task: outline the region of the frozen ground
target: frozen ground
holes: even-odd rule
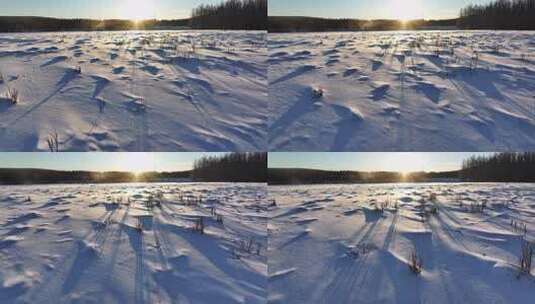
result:
[[[388,184],[384,185],[341,185],[269,187],[269,198],[275,200],[277,206],[270,210],[269,235],[269,297],[271,303],[513,303],[527,303],[532,301],[535,288],[535,278],[532,274],[519,276],[518,265],[522,238],[535,241],[535,184]],[[409,256],[414,249],[423,260],[423,270],[419,276],[408,269]],[[484,203],[483,213],[478,211]]]
[[[267,94],[267,58],[266,32],[182,31],[100,32],[0,34],[0,86],[0,151],[40,151],[49,149],[47,139],[57,132],[59,141],[59,149],[64,151],[264,151],[266,146]],[[9,88],[19,90],[20,99],[18,104],[10,106],[5,97]]]
[[[395,32],[269,34],[269,92],[270,96],[269,143],[271,150],[300,151],[324,150],[343,151],[479,151],[528,150],[535,144],[535,32],[487,32],[483,31],[423,32]]]
[[[110,185],[3,186],[0,190],[0,303],[265,303],[267,283],[267,209],[266,186],[261,184],[118,184]],[[193,230],[200,218],[204,219],[204,234]]]

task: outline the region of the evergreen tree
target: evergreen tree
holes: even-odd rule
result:
[[[466,29],[493,29],[516,30],[535,30],[535,0],[498,0],[484,5],[470,5],[465,8],[461,9],[459,21],[459,27]]]

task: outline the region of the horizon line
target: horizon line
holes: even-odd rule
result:
[[[155,20],[162,21],[185,20],[191,19],[191,16],[187,17],[179,18],[161,18],[163,19],[156,18],[140,19],[140,20],[124,18],[102,18],[80,17],[58,17],[54,16],[34,15],[0,15],[0,18],[6,17],[13,18],[43,18],[63,20],[75,20],[80,19],[85,20],[104,21],[108,20],[131,21],[136,22],[151,21]]]
[[[368,173],[398,173],[402,174],[423,173],[436,173],[453,172],[462,171],[462,167],[454,170],[443,170],[445,171],[437,170],[433,170],[415,171],[407,172],[405,173],[401,171],[391,170],[379,170],[375,171],[357,170],[353,170],[349,169],[345,170],[325,169],[304,168],[302,167],[268,167],[267,170],[271,169],[294,170],[309,170],[313,171],[334,172],[345,172]]]
[[[113,170],[105,171],[94,170],[72,169],[56,169],[44,167],[0,167],[0,170],[41,170],[45,171],[66,172],[77,172],[100,173],[133,173],[137,174],[150,173],[166,173],[187,172],[195,170],[192,168],[185,170],[175,170],[165,171],[153,170],[134,172],[136,171],[122,170]]]
[[[419,21],[431,21],[452,20],[459,19],[459,16],[455,17],[447,18],[430,18],[428,19],[424,18],[404,20],[403,19],[381,18],[365,19],[361,18],[349,17],[324,17],[320,16],[300,15],[268,15],[268,18],[272,17],[293,18],[311,18],[331,20],[348,20],[371,21],[398,21],[408,23],[406,22]]]

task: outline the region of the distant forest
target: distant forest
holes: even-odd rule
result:
[[[232,153],[221,156],[205,157],[195,161],[192,176],[195,181],[217,182],[267,182],[267,153]]]
[[[229,0],[215,5],[202,5],[192,10],[191,19],[190,24],[192,28],[203,29],[252,30],[266,30],[267,26],[267,0]]]
[[[38,169],[0,169],[0,184],[6,185],[9,184],[44,184],[67,183],[115,183],[138,182],[150,182],[183,179],[191,179],[191,171],[162,173],[156,172],[149,172],[138,176],[133,173],[127,172],[101,172],[79,171],[62,171]]]
[[[185,27],[189,26],[189,19],[177,20],[147,20],[137,23],[130,20],[102,20],[80,19],[62,19],[42,17],[0,17],[0,32],[25,32],[48,31],[119,31],[135,29],[161,29],[179,27]]]
[[[398,20],[370,20],[348,19],[335,19],[308,17],[270,16],[268,19],[268,32],[308,32],[331,31],[381,31],[406,29],[445,28],[453,28],[457,26],[457,19],[437,20],[415,20],[404,23]]]
[[[384,183],[407,182],[425,182],[434,179],[447,180],[460,178],[459,171],[443,172],[430,172],[432,173],[421,172],[413,173],[406,176],[397,172],[369,172],[347,171],[332,171],[305,169],[268,169],[269,185],[307,184],[339,184],[362,183]]]
[[[307,32],[330,31],[372,31],[399,30],[403,29],[408,30],[431,29],[490,29],[513,30],[535,30],[535,0],[498,0],[484,5],[470,5],[460,11],[459,18],[439,20],[415,20],[407,22],[403,22],[398,20],[371,20],[349,19],[334,19],[309,17],[271,16],[268,19],[268,28],[269,32]]]
[[[493,29],[516,30],[535,30],[535,0],[498,0],[488,4],[482,5],[471,5],[461,10],[459,21],[459,27],[465,29]]]
[[[535,182],[535,152],[528,152],[524,153],[501,153],[490,156],[471,157],[463,162],[461,174],[464,180],[483,182],[497,181],[500,182]]]
[[[228,0],[216,5],[201,5],[192,10],[191,18],[171,20],[145,20],[138,22],[117,19],[103,20],[81,19],[65,19],[42,17],[36,17],[0,16],[0,32],[77,31],[115,31],[138,30],[151,30],[181,28],[190,27],[196,29],[252,30],[266,30],[267,26],[267,0]]]
[[[474,156],[463,161],[462,169],[454,171],[438,172],[418,172],[405,175],[395,172],[368,172],[346,171],[330,171],[303,169],[278,169],[270,168],[268,171],[268,180],[270,185],[297,184],[328,184],[351,183],[375,183],[408,182],[450,181],[480,182],[535,182],[535,152],[527,153],[499,153],[489,156]]]
[[[148,172],[140,174],[136,174],[129,172],[101,172],[79,171],[63,171],[39,169],[0,169],[0,185],[13,184],[44,184],[67,183],[115,183],[138,182],[160,182],[180,180],[190,180],[202,182],[267,182],[267,153],[229,153],[221,156],[213,157],[204,157],[196,161],[193,170],[178,172]]]

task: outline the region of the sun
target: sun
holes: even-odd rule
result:
[[[121,18],[135,21],[139,21],[143,20],[156,18],[155,6],[152,0],[121,0],[118,9],[118,14]]]
[[[155,170],[155,161],[156,161],[154,153],[138,153],[134,152],[132,153],[121,153],[119,159],[117,159],[117,165],[121,171],[126,171],[131,172],[135,174],[138,174]]]
[[[389,15],[388,13],[389,18],[404,21],[419,19],[424,19],[424,1],[420,0],[389,0],[389,4],[385,7],[388,9]]]
[[[422,153],[417,153],[402,152],[398,153],[391,153],[387,154],[382,160],[383,168],[388,171],[395,171],[406,175],[413,172],[421,171],[425,171],[429,170],[429,161],[427,156]]]

